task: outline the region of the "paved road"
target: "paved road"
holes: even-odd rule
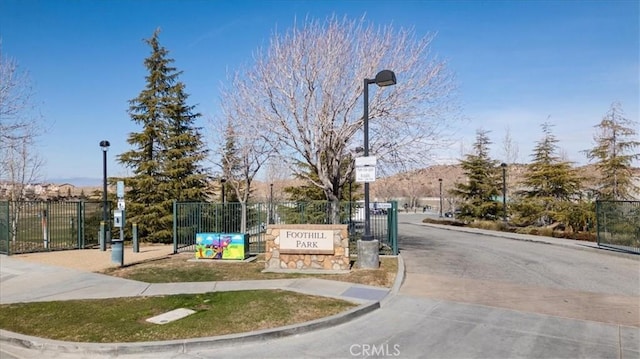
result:
[[[407,278],[401,293],[452,301],[478,304],[571,318],[640,327],[640,262],[627,257],[532,242],[509,240],[501,238],[434,228],[427,229],[423,226],[406,222],[401,226],[403,236],[400,248],[407,267]]]
[[[400,245],[407,272],[405,281],[399,293],[374,312],[339,326],[285,338],[225,346],[207,346],[184,353],[175,352],[147,353],[118,356],[124,358],[346,358],[383,357],[414,358],[640,358],[640,317],[638,310],[640,295],[640,261],[636,258],[614,255],[605,252],[507,239],[484,235],[463,233],[420,225],[418,215],[402,215],[400,219]],[[59,353],[58,358],[68,357]],[[17,359],[20,353],[14,352]]]

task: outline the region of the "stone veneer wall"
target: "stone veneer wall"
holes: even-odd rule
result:
[[[347,225],[326,225],[296,224],[294,225],[268,225],[266,232],[266,242],[265,265],[267,270],[286,269],[296,270],[303,269],[346,270],[350,270],[349,246],[349,242]],[[280,253],[279,238],[280,230],[283,229],[316,230],[333,230],[334,254],[290,254]]]

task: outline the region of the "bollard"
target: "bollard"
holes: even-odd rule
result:
[[[101,251],[106,251],[106,233],[105,229],[106,229],[104,221],[101,221],[100,224],[99,236],[100,248]]]
[[[133,251],[134,253],[138,253],[139,251],[138,232],[137,224],[133,222],[132,227],[132,231]]]

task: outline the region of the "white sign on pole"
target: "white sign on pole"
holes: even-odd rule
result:
[[[376,178],[376,167],[356,167],[356,182],[374,182]]]
[[[376,166],[376,164],[377,160],[375,156],[369,156],[365,157],[356,157],[355,160],[355,166],[357,167],[370,166]]]
[[[119,198],[123,198],[124,196],[124,181],[117,181],[116,189],[117,197]]]
[[[121,198],[120,197],[117,201],[117,206],[118,210],[125,210],[125,200]]]

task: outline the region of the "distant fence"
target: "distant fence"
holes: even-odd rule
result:
[[[173,232],[174,252],[187,251],[195,251],[195,241],[196,233],[241,233],[242,207],[240,203],[174,202],[174,219]],[[250,243],[249,254],[265,253],[265,240],[264,235],[269,224],[332,224],[331,202],[319,201],[317,202],[288,202],[247,204],[246,211],[247,218],[246,229]],[[381,254],[398,254],[397,235],[397,202],[392,202],[381,208],[372,210],[370,217],[370,225],[372,236],[381,242]],[[354,244],[351,248],[355,255],[355,242],[362,237],[364,226],[363,209],[356,203],[342,202],[338,211],[339,222],[348,225],[350,241]],[[374,203],[371,208],[377,208],[378,204]]]
[[[597,230],[597,240],[599,246],[615,248],[616,249],[640,254],[640,201],[596,201],[596,208]]]
[[[99,245],[99,228],[102,217],[102,202],[70,202],[26,201],[17,202],[7,201],[0,201],[0,254],[15,254],[56,250],[85,248]]]

